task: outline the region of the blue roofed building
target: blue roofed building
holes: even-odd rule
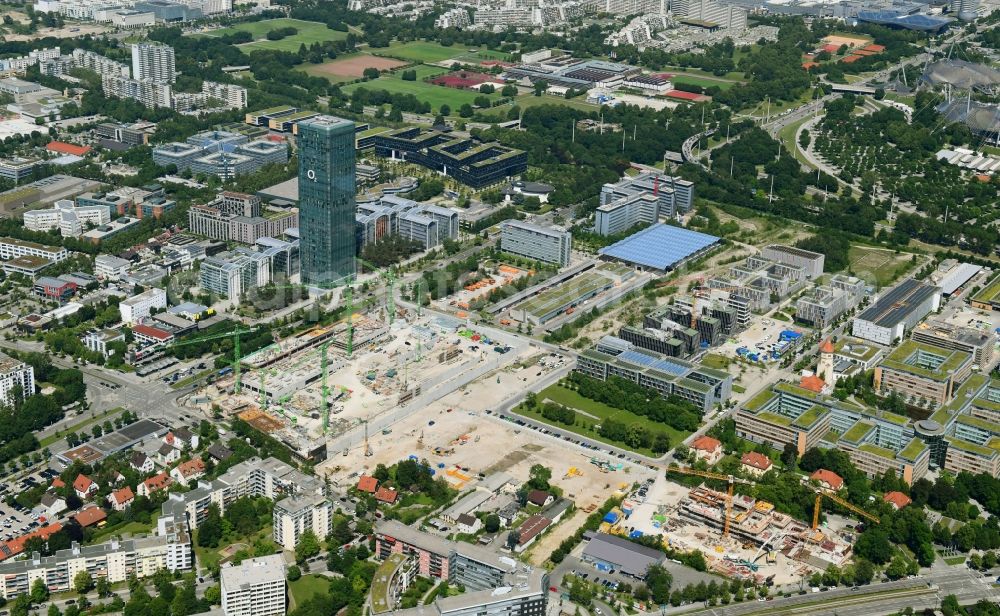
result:
[[[712,248],[721,242],[721,238],[680,227],[659,223],[650,226],[614,244],[599,250],[600,256],[606,260],[614,260],[645,269],[664,272],[675,269],[687,262],[705,254]]]
[[[923,31],[941,31],[947,28],[954,20],[951,18],[938,15],[929,15],[918,13],[909,13],[905,11],[886,9],[884,10],[863,10],[858,12],[857,17],[858,21],[876,24],[891,27]]]

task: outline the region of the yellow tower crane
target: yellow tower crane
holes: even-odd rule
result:
[[[696,476],[718,480],[727,482],[727,495],[725,503],[724,525],[723,536],[728,538],[731,515],[734,484],[738,483],[746,485],[756,485],[755,482],[730,475],[721,474],[709,471],[703,471],[687,467],[670,466],[666,472],[675,472],[680,474]]]
[[[813,530],[818,529],[822,498],[826,498],[842,506],[856,514],[877,524],[880,524],[880,519],[876,516],[850,503],[836,495],[819,487],[814,487],[815,493],[815,500],[812,525]]]

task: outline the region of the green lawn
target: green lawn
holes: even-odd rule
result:
[[[133,521],[117,526],[106,526],[96,531],[92,537],[90,543],[99,543],[105,539],[112,535],[119,535],[124,536],[128,535],[151,534],[155,531],[160,511],[155,511],[151,516],[150,524],[143,524],[137,521]]]
[[[373,48],[369,50],[372,54],[392,57],[419,63],[432,63],[467,55],[470,51],[466,47],[458,45],[446,47],[435,42],[419,41],[412,41],[404,43],[393,42],[388,48]]]
[[[779,137],[785,148],[802,164],[811,169],[816,169],[800,151],[798,143],[796,140],[796,134],[800,126],[813,118],[807,117],[790,124],[781,129],[779,133]]]
[[[605,419],[614,419],[629,425],[637,423],[654,433],[663,432],[668,433],[672,445],[680,444],[690,434],[624,410],[615,408],[586,398],[563,386],[555,384],[538,393],[537,398],[541,403],[547,399],[551,401],[598,418],[597,420],[578,413],[578,423],[570,427],[563,424],[551,424],[559,429],[573,432],[600,441],[649,456],[655,456],[651,450],[630,448],[621,443],[604,438],[591,431],[585,430],[582,424],[593,425]],[[519,407],[518,412],[529,415],[546,423],[550,423],[537,412],[526,411],[523,407]]]
[[[598,105],[587,103],[584,97],[578,97],[571,99],[545,94],[539,97],[534,96],[531,92],[519,96],[515,98],[514,103],[522,109],[544,105],[560,105],[587,112],[597,112],[600,108]],[[485,111],[480,111],[480,113],[505,118],[512,105],[502,105]]]
[[[852,246],[849,250],[850,268],[854,274],[870,283],[876,284],[881,288],[889,286],[896,280],[907,272],[913,265],[909,254],[896,254],[892,251],[861,246]]]
[[[290,599],[289,611],[306,600],[315,595],[327,595],[329,592],[329,579],[323,576],[317,575],[304,575],[296,581],[288,583]]]
[[[464,104],[472,105],[475,98],[484,95],[472,90],[465,90],[436,85],[422,80],[447,72],[444,68],[422,65],[405,69],[417,71],[417,81],[405,81],[401,79],[402,70],[383,75],[377,79],[365,82],[355,83],[342,87],[342,91],[348,95],[359,88],[365,88],[371,90],[386,90],[392,93],[411,94],[420,100],[428,102],[435,112],[443,105],[448,105],[451,109],[452,113],[457,115],[458,109]],[[492,101],[499,98],[499,93],[487,95]]]
[[[78,432],[76,433],[87,432],[95,423],[101,423],[106,419],[108,419],[124,410],[123,407],[115,407],[93,417],[82,420],[78,423],[59,431],[59,433],[53,434],[44,438],[40,441],[40,447],[44,448],[52,445],[62,440],[68,432]]]
[[[717,79],[688,74],[678,74],[670,80],[676,84],[682,84],[698,86],[705,88],[712,87],[717,87],[721,90],[728,90],[736,84],[732,81]]]
[[[701,363],[707,367],[722,370],[726,370],[732,361],[732,359],[722,355],[710,353],[703,356]]]
[[[254,37],[255,41],[238,46],[246,53],[265,49],[292,52],[297,52],[302,44],[309,46],[313,43],[346,39],[347,33],[329,29],[325,24],[321,23],[288,18],[276,19],[245,23],[204,34],[208,36],[223,36],[241,31],[248,32]],[[285,27],[292,27],[298,30],[297,34],[275,41],[267,40],[266,36],[269,31]]]

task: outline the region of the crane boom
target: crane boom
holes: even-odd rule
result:
[[[696,476],[724,481],[727,481],[727,494],[725,504],[723,536],[728,538],[731,518],[732,503],[734,487],[735,482],[747,485],[755,485],[755,482],[736,477],[732,475],[726,475],[709,471],[703,471],[687,467],[670,466],[667,471],[682,474]]]
[[[834,494],[817,487],[815,490],[816,495],[815,499],[812,529],[818,528],[822,497],[825,497],[858,515],[876,524],[880,524],[880,519],[876,516],[854,505]]]

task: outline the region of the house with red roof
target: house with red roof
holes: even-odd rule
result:
[[[375,494],[379,486],[379,482],[376,478],[366,475],[362,475],[359,479],[356,487],[358,491],[370,494]]]
[[[132,503],[134,501],[135,495],[130,486],[126,486],[118,490],[113,491],[108,497],[108,502],[115,511],[123,511],[129,507]]]
[[[696,459],[703,460],[710,466],[716,464],[724,454],[722,444],[717,438],[706,435],[702,435],[695,439],[691,444],[691,448],[695,455]]]
[[[140,347],[144,348],[155,345],[161,345],[170,342],[174,339],[174,335],[170,332],[159,328],[143,324],[137,324],[132,327],[133,337],[135,341]]]
[[[107,515],[105,511],[96,505],[92,505],[84,509],[72,518],[79,524],[81,528],[86,528],[92,526],[101,526],[106,523]]]
[[[376,491],[374,496],[377,501],[390,505],[395,503],[399,493],[393,488],[382,486]]]
[[[826,384],[822,378],[813,374],[812,374],[801,377],[799,386],[815,393],[822,393],[826,386]]]
[[[64,481],[59,477],[56,477],[52,482],[51,487],[57,489],[64,488],[66,485]]]
[[[86,500],[95,493],[96,493],[99,488],[98,484],[85,475],[79,474],[74,481],[73,486],[75,492],[82,500]]]
[[[898,491],[891,491],[884,494],[883,498],[884,502],[889,503],[895,510],[899,510],[905,507],[911,503],[912,499],[903,493]]]
[[[195,458],[181,463],[171,471],[171,477],[178,483],[186,487],[190,482],[195,481],[200,477],[204,476],[206,468],[202,458]]]
[[[823,487],[834,491],[838,491],[844,486],[844,481],[838,474],[826,469],[818,469],[810,475],[810,479],[818,482]]]
[[[741,467],[743,471],[752,476],[759,477],[763,475],[771,469],[773,464],[769,457],[759,452],[746,452],[741,458]]]
[[[173,480],[164,470],[159,473],[143,481],[137,488],[138,494],[147,497],[147,498],[156,492],[167,489],[173,484]]]

